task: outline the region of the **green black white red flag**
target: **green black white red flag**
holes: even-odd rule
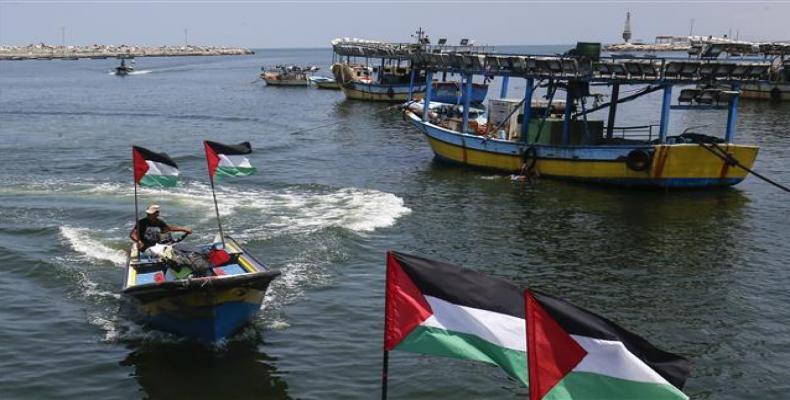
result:
[[[528,289],[525,293],[528,339],[530,400],[577,400],[596,399],[619,400],[644,399],[656,400],[669,399],[689,399],[681,390],[690,372],[691,364],[687,359],[658,349],[642,338],[620,327],[609,320],[557,298]]]
[[[525,308],[522,290],[509,282],[488,276],[472,270],[446,263],[391,251],[387,255],[387,264],[384,351],[396,350],[479,361],[500,366],[508,375],[527,386],[527,372]]]
[[[245,142],[234,145],[228,145],[210,141],[204,141],[204,145],[207,159],[209,174],[212,179],[223,177],[247,176],[253,174],[256,170],[250,163],[246,155],[252,152],[251,146],[249,142]]]
[[[157,153],[141,147],[133,146],[133,167],[135,183],[142,186],[155,187],[171,187],[176,185],[178,181],[179,170],[175,162],[165,153]]]

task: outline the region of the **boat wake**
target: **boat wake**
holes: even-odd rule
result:
[[[64,226],[60,228],[60,233],[62,237],[75,252],[79,253],[82,258],[88,260],[108,261],[117,266],[122,267],[126,264],[126,255],[124,251],[111,248],[107,246],[98,240],[90,238],[90,229],[69,227]]]
[[[220,215],[224,218],[229,218],[229,224],[242,227],[234,235],[240,239],[266,239],[284,234],[309,232],[334,227],[342,228],[359,233],[369,232],[394,225],[399,218],[409,214],[412,210],[405,206],[403,199],[393,194],[370,189],[344,188],[331,190],[321,189],[290,188],[281,190],[239,189],[225,187],[217,190]],[[213,220],[212,212],[213,202],[209,186],[199,182],[190,182],[176,190],[144,189],[140,192],[143,198],[157,198],[162,203],[170,203],[180,208],[192,209],[203,215],[204,223]],[[88,189],[89,193],[116,196],[133,197],[128,187],[113,183],[103,183]],[[244,221],[251,219],[250,212],[257,226],[243,226]]]

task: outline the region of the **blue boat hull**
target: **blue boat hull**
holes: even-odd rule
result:
[[[166,312],[153,316],[147,316],[143,318],[145,323],[153,328],[189,338],[200,342],[211,343],[230,337],[241,328],[251,322],[260,310],[260,304],[241,302],[230,302],[219,305],[205,308],[202,313],[207,317],[185,318],[179,313]]]

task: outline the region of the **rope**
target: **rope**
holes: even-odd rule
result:
[[[299,134],[310,131],[327,127],[340,124],[347,121],[339,120],[341,121],[337,121],[312,127],[302,129],[287,133],[289,135],[294,135]],[[411,104],[417,102],[413,100],[403,104],[399,104],[386,107],[378,111],[372,113],[369,115],[374,115],[388,111],[398,108],[406,108]]]
[[[703,143],[699,143],[699,145],[709,151],[729,164],[735,166],[737,166],[766,182],[786,192],[790,193],[790,187],[785,186],[774,181],[760,174],[745,166],[730,154],[720,147],[715,143],[711,143],[711,147],[707,146]]]

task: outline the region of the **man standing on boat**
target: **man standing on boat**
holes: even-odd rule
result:
[[[169,225],[159,218],[160,206],[153,204],[146,209],[146,216],[138,221],[135,227],[130,233],[130,237],[137,245],[138,250],[143,251],[159,243],[162,238],[162,234],[173,232],[182,232],[188,235],[192,233],[191,229],[185,227],[173,226]]]

